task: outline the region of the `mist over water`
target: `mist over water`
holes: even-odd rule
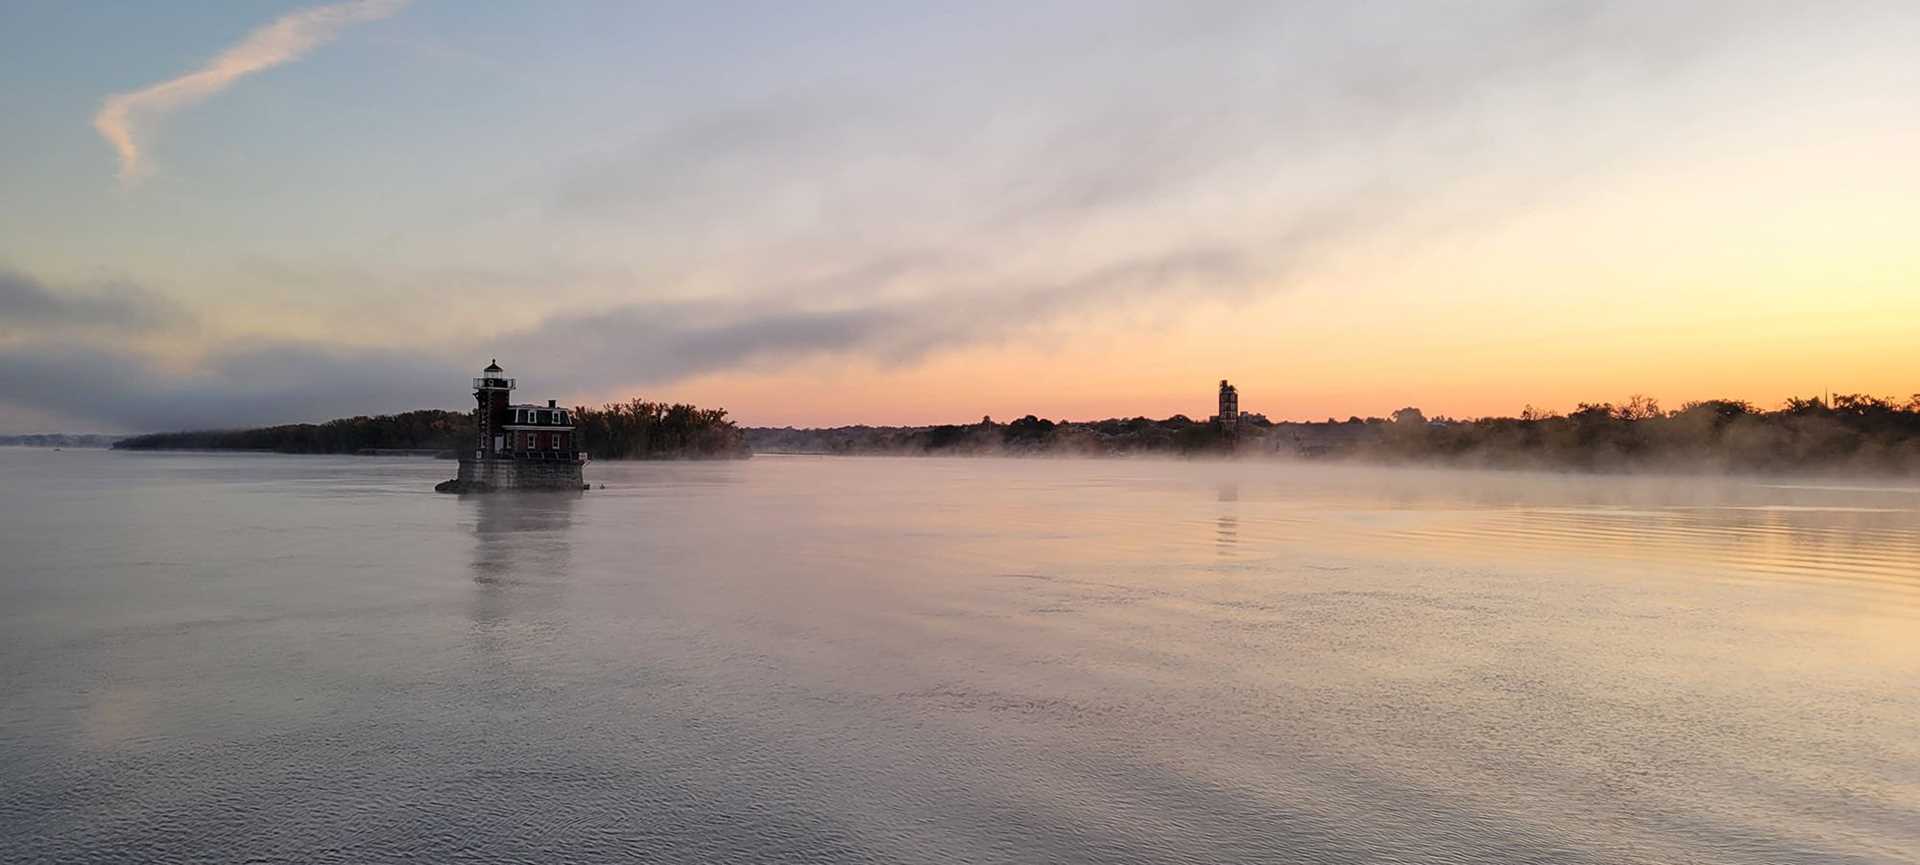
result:
[[[748,462],[592,464],[588,494],[454,498],[429,492],[451,464],[427,460],[0,450],[0,862],[419,861],[1378,863],[1917,862],[1920,851],[1920,486],[1166,461],[759,457]]]

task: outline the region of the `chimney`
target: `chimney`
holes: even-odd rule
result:
[[[557,401],[553,399],[548,399],[548,408],[556,408]]]

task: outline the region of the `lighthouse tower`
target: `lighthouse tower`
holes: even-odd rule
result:
[[[1222,379],[1220,383],[1218,400],[1219,408],[1215,419],[1222,428],[1229,431],[1235,430],[1240,417],[1237,388],[1229,383],[1227,379]]]
[[[495,458],[508,448],[505,432],[501,429],[502,421],[506,419],[511,393],[516,387],[515,379],[507,377],[495,358],[483,371],[481,376],[473,379],[474,394],[478,404],[476,414],[477,441],[475,459]]]

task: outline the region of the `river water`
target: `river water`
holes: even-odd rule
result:
[[[0,449],[0,862],[364,862],[1808,863],[1920,862],[1920,487],[1841,482],[1618,478],[1187,462],[776,457],[733,463],[592,464],[590,493],[458,498],[429,492],[454,467],[431,460]]]

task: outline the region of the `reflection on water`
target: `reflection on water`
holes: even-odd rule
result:
[[[572,541],[569,535],[573,511],[583,494],[574,491],[521,495],[485,495],[464,497],[461,503],[472,508],[474,545],[471,569],[475,586],[472,619],[490,649],[498,649],[498,630],[519,616],[524,626],[533,613],[553,610],[570,576]]]
[[[1733,479],[1588,477],[1143,461],[759,458],[726,464],[595,464],[588,494],[457,498],[428,492],[446,466],[426,460],[1,452],[0,631],[0,862],[288,861],[711,862],[1863,863],[1920,862],[1920,490],[1852,481],[1761,485]]]
[[[518,576],[563,577],[568,567],[570,546],[568,534],[574,509],[584,493],[557,492],[524,495],[484,495],[467,497],[476,514],[473,529],[476,541],[472,567],[476,583],[487,585],[513,581]]]
[[[1221,514],[1217,517],[1215,533],[1216,553],[1221,558],[1231,558],[1238,542],[1239,522],[1235,505],[1239,499],[1239,486],[1237,482],[1225,482],[1218,486],[1217,499],[1221,506]]]

